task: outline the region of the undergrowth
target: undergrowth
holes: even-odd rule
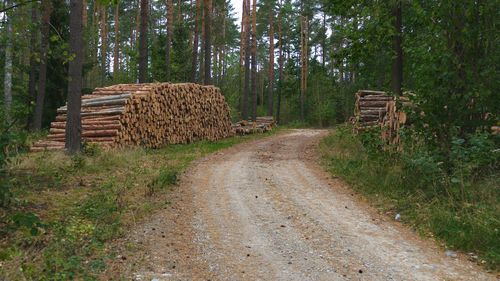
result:
[[[192,161],[212,152],[229,147],[240,142],[269,135],[268,134],[225,139],[218,142],[200,142],[184,145],[170,145],[158,150],[139,148],[105,151],[95,147],[85,147],[83,154],[71,157],[59,152],[49,152],[23,155],[10,159],[6,167],[12,200],[7,206],[0,206],[0,279],[15,280],[95,280],[105,269],[108,261],[117,256],[112,246],[113,240],[124,235],[128,229],[155,211],[170,204],[168,194],[176,186],[179,175]]]
[[[356,190],[371,200],[378,207],[380,211],[393,216],[397,213],[401,214],[402,221],[423,235],[437,238],[447,248],[465,252],[473,260],[495,270],[500,269],[500,188],[498,180],[500,176],[500,151],[491,137],[479,134],[471,137],[466,145],[463,140],[456,139],[450,144],[451,156],[447,162],[424,143],[416,141],[407,141],[402,151],[391,149],[384,150],[376,132],[370,134],[354,135],[350,126],[341,126],[323,140],[320,146],[324,163],[333,174],[342,178]],[[412,136],[413,140],[419,139]]]

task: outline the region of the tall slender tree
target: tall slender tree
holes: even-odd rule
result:
[[[68,76],[69,75],[68,90],[67,119],[65,137],[65,147],[68,153],[73,154],[80,151],[81,143],[81,98],[82,82],[83,40],[82,31],[83,27],[82,20],[82,9],[83,11],[82,1],[78,0],[70,0],[70,51],[73,57],[69,64]]]
[[[113,66],[113,75],[116,79],[119,74],[120,68],[120,18],[119,16],[120,4],[118,1],[116,4],[115,2],[114,13],[114,33],[115,39],[114,43]]]
[[[395,33],[393,37],[393,53],[392,76],[392,89],[395,94],[400,95],[402,94],[403,72],[403,60],[402,37],[402,5],[401,0],[397,0],[393,8],[393,22]]]
[[[165,76],[166,81],[170,81],[171,79],[170,75],[171,65],[171,59],[170,57],[173,32],[173,25],[174,27],[173,20],[174,22],[173,0],[167,0],[167,28],[166,39],[165,52],[166,56],[165,57],[165,68],[166,66],[165,72],[166,78]]]
[[[283,5],[282,0],[279,0],[278,26],[278,40],[279,56],[278,61],[279,67],[278,92],[278,96],[276,114],[276,120],[279,124],[280,122],[281,107],[282,89],[282,85],[284,77],[283,76],[284,56],[283,47],[282,14],[282,9]]]
[[[148,63],[148,47],[147,49],[148,41],[148,28],[149,14],[148,7],[149,9],[149,4],[148,0],[140,0],[140,29],[139,42],[140,40],[139,47],[139,83],[144,83],[147,81]]]
[[[7,39],[5,47],[5,57],[4,80],[4,104],[5,108],[6,120],[10,120],[9,115],[11,109],[12,97],[12,80],[13,68],[12,64],[13,56],[13,49],[12,51],[13,46],[12,25],[12,16],[7,15],[6,23]]]
[[[201,0],[196,0],[195,7],[195,27],[193,40],[192,59],[191,80],[192,83],[196,82],[198,62],[198,55],[199,35],[200,13],[201,13],[200,9],[201,5]]]
[[[37,70],[36,55],[37,57],[36,51],[38,28],[37,19],[38,21],[37,7],[37,3],[33,2],[31,5],[31,19],[30,42],[30,46],[29,79],[28,86],[29,98],[30,105],[32,101],[36,100],[36,80]],[[28,119],[27,128],[32,128],[33,124],[33,116],[29,116]]]
[[[251,78],[252,100],[252,119],[255,123],[257,112],[257,85],[256,81],[257,77],[257,41],[256,34],[257,36],[256,17],[257,17],[256,2],[258,0],[253,0],[252,11],[252,36],[251,59]]]
[[[41,4],[42,8],[41,27],[40,57],[38,84],[38,89],[35,107],[33,126],[33,130],[40,130],[42,126],[42,121],[46,89],[47,73],[47,54],[49,45],[50,27],[50,19],[52,11],[52,5],[50,0],[42,0]]]
[[[105,85],[107,71],[107,67],[108,35],[108,24],[107,9],[107,5],[102,2],[99,6],[99,21],[101,40],[101,46],[100,50],[101,54],[101,86]]]
[[[245,0],[247,9],[245,11],[244,18],[245,18],[244,22],[245,26],[245,49],[244,53],[245,57],[245,62],[244,87],[243,102],[242,117],[245,121],[248,117],[248,105],[249,101],[248,101],[250,93],[250,39],[251,35],[250,26],[250,0]]]
[[[204,0],[204,16],[205,22],[204,20],[205,27],[204,50],[205,48],[204,55],[205,59],[204,60],[204,84],[207,85],[211,84],[211,15],[212,13],[211,0]]]
[[[273,116],[273,108],[274,76],[274,51],[275,53],[274,46],[274,1],[271,1],[271,6],[269,10],[269,64],[268,79],[269,83],[268,88],[268,108],[267,112],[268,116]]]

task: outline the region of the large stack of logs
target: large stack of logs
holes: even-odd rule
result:
[[[406,113],[398,108],[399,105],[409,105],[409,101],[407,98],[403,97],[396,98],[388,95],[384,92],[380,91],[361,90],[356,93],[356,98],[354,114],[354,127],[356,132],[360,132],[368,130],[372,128],[381,128],[381,138],[392,144],[396,144],[400,142],[399,133],[401,125],[406,123],[407,120]]]
[[[240,121],[232,125],[233,131],[238,135],[245,135],[257,133],[262,133],[270,131],[276,126],[273,116],[266,116],[264,117],[257,117],[256,121],[254,122],[250,120],[249,121],[245,120]]]
[[[109,146],[134,145],[141,145],[152,148],[157,148],[166,144],[186,143],[202,139],[214,141],[232,135],[232,130],[229,113],[229,108],[219,88],[188,83],[182,84],[160,83],[150,84],[123,84],[102,88],[98,88],[90,95],[82,95],[82,141],[86,143],[93,143]],[[57,110],[58,114],[55,121],[51,123],[50,133],[47,140],[38,142],[32,147],[32,151],[64,149],[66,114],[67,107],[63,106]]]

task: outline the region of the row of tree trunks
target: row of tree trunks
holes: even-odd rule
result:
[[[180,84],[162,83],[155,84],[123,84],[102,88],[98,88],[90,95],[82,97],[81,118],[81,141],[88,143],[95,143],[107,146],[138,145],[155,148],[171,143],[186,143],[203,139],[213,141],[233,135],[229,114],[229,107],[219,89],[213,86],[205,86],[189,83]],[[56,120],[51,123],[50,133],[47,140],[40,141],[33,146],[32,151],[42,151],[44,147],[51,151],[57,148],[63,149],[66,138],[66,132],[67,106],[58,108]]]

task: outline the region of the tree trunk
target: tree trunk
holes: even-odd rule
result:
[[[394,7],[393,14],[394,19],[393,20],[394,28],[396,33],[393,38],[393,51],[394,55],[392,69],[392,88],[393,92],[397,95],[402,95],[403,71],[403,61],[402,38],[402,6],[401,0],[397,0],[396,6]]]
[[[140,31],[139,62],[139,83],[144,83],[147,81],[148,59],[148,50],[147,46],[148,34],[148,0],[140,0],[140,8],[141,12],[140,23]]]
[[[6,33],[7,37],[5,47],[5,57],[4,80],[4,103],[6,120],[9,121],[10,112],[12,101],[12,74],[13,70],[12,65],[12,45],[13,41],[12,30],[12,16],[8,15],[6,22]]]
[[[278,100],[276,116],[276,120],[278,124],[280,123],[281,103],[282,90],[283,76],[283,63],[284,65],[283,57],[284,55],[283,48],[282,21],[282,11],[281,13],[282,5],[282,1],[280,0],[280,11],[278,15],[278,30],[279,58],[279,71],[278,92]]]
[[[245,20],[245,64],[244,91],[243,104],[242,119],[247,120],[248,118],[248,105],[249,101],[248,101],[250,93],[250,39],[251,35],[250,26],[250,0],[243,0],[246,1],[246,6],[247,7],[245,15],[244,14]]]
[[[327,33],[326,24],[326,9],[323,5],[323,11],[322,28],[322,32],[324,32],[324,34],[322,34],[322,42],[321,40],[322,48],[322,65],[323,69],[325,69],[327,53],[326,42],[327,36],[326,31]]]
[[[38,82],[38,91],[36,100],[34,117],[33,130],[40,130],[41,128],[44,105],[45,94],[46,90],[47,64],[47,52],[49,43],[50,29],[50,18],[52,10],[52,6],[50,0],[43,0],[41,6],[42,4],[41,32],[40,57],[39,79]]]
[[[255,123],[256,120],[257,108],[257,87],[256,83],[257,67],[257,57],[256,59],[257,51],[256,53],[257,48],[256,27],[256,0],[253,0],[252,15],[252,59],[251,63],[252,69],[251,75],[252,75],[251,79],[252,97],[253,97],[252,102],[252,119]]]
[[[207,85],[211,84],[211,28],[211,9],[212,11],[211,4],[211,0],[204,0],[204,6],[205,30],[204,47],[205,51],[204,56],[205,56],[204,65],[205,65],[204,70],[204,84]]]
[[[303,16],[301,22],[301,79],[300,102],[300,108],[301,120],[304,121],[305,119],[305,97],[307,89],[308,62],[308,20],[307,16]]]
[[[108,39],[107,16],[107,6],[103,4],[101,4],[99,9],[100,19],[100,23],[101,45],[101,86],[104,86],[106,81],[107,65],[107,55]]]
[[[271,7],[269,13],[269,38],[270,42],[269,55],[269,68],[268,79],[269,83],[268,104],[268,116],[273,116],[273,107],[274,109],[273,102],[274,80],[274,21],[273,23],[274,15],[274,7]]]
[[[171,77],[170,76],[170,72],[171,68],[170,66],[171,62],[170,53],[172,39],[173,33],[173,25],[174,17],[173,4],[173,0],[167,0],[167,25],[166,44],[165,49],[166,53],[165,60],[166,65],[164,66],[166,67],[165,72],[166,78],[165,76],[166,81],[170,81]]]
[[[245,46],[246,40],[246,19],[247,1],[245,0],[243,1],[241,26],[240,39],[240,56],[239,67],[240,89],[240,95],[239,99],[240,111],[242,115],[242,119],[244,119],[243,116],[244,107],[246,106],[244,102],[245,88],[245,56],[246,44]]]
[[[200,12],[201,0],[196,0],[195,17],[195,26],[193,42],[192,59],[192,67],[191,78],[191,82],[196,82],[198,61],[198,54],[199,34],[199,30]]]
[[[118,2],[115,6],[114,15],[114,30],[115,36],[114,49],[114,53],[113,58],[114,56],[113,69],[113,75],[115,79],[116,79],[119,74],[120,68],[120,41],[119,34],[120,36],[119,27],[119,22],[120,24],[119,17],[119,4]]]
[[[82,31],[82,1],[76,0],[70,0],[70,52],[74,55],[74,59],[69,62],[69,68],[68,73],[69,77],[68,88],[67,121],[65,136],[65,147],[70,155],[80,151],[81,141],[81,101],[82,79],[82,65],[83,55],[82,48],[83,44]]]
[[[28,90],[29,92],[29,106],[31,106],[31,102],[36,101],[36,75],[37,65],[35,57],[36,47],[37,41],[38,27],[36,26],[37,20],[37,10],[36,3],[32,3],[31,12],[31,24],[32,24],[30,32],[30,58]],[[27,124],[27,128],[32,128],[33,124],[33,117],[29,116]]]

